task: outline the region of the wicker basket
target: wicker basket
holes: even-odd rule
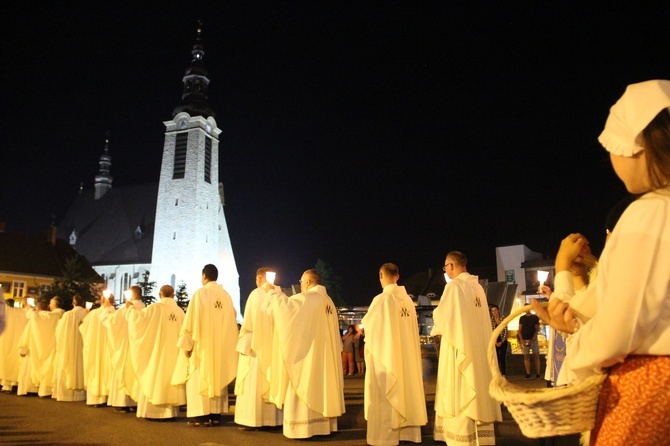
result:
[[[489,365],[493,376],[490,386],[490,393],[493,398],[505,404],[526,437],[535,438],[572,434],[590,431],[594,426],[598,397],[606,375],[593,376],[582,382],[560,387],[536,389],[528,389],[508,382],[500,373],[497,360],[495,342],[502,330],[517,316],[530,310],[531,306],[527,305],[514,312],[502,321],[493,333],[488,347]]]

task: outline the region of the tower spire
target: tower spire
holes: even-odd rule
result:
[[[205,53],[202,41],[202,21],[198,19],[196,34],[196,38],[191,51],[191,61],[185,72],[183,79],[183,91],[181,99],[178,106],[173,111],[173,117],[182,112],[186,112],[191,116],[214,117],[215,113],[207,101],[207,92],[209,81],[207,77],[208,71],[204,64],[204,57]]]
[[[100,167],[99,174],[95,176],[95,194],[94,199],[97,200],[106,194],[106,192],[112,188],[113,177],[110,175],[111,157],[109,154],[109,130],[106,135],[104,153],[100,157],[99,163]]]

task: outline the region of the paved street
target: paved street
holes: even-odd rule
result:
[[[280,427],[261,431],[242,431],[234,424],[232,415],[224,417],[222,426],[209,428],[188,428],[184,419],[165,421],[151,421],[136,418],[133,414],[118,413],[108,407],[99,408],[87,407],[84,402],[68,403],[30,396],[19,397],[14,394],[0,394],[0,445],[86,445],[90,446],[115,445],[302,445],[320,444],[341,445],[365,445],[365,421],[363,415],[363,378],[345,379],[346,413],[338,421],[340,431],[329,436],[307,440],[289,440],[284,437]],[[496,424],[496,445],[509,446],[527,446],[539,444],[522,436],[517,425],[503,407],[504,422]],[[424,445],[443,444],[434,442],[432,438],[433,402],[434,398],[436,369],[434,359],[427,359],[425,383],[427,397],[429,424],[422,429]],[[510,355],[510,381],[530,387],[544,387],[545,382],[541,380],[524,381],[523,376],[522,358]]]

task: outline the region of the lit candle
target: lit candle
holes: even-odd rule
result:
[[[112,295],[111,290],[107,289],[106,289],[104,290],[103,291],[103,295],[107,300]]]
[[[126,290],[125,289],[124,294],[126,301],[130,301],[132,298],[132,291],[130,290]]]
[[[547,271],[538,270],[537,273],[538,280],[540,283],[539,288],[541,289],[545,282],[549,274],[549,272]]]
[[[35,302],[35,299],[31,297],[28,297],[27,300],[27,304],[30,306],[34,306]]]
[[[87,309],[91,309],[93,305],[93,302],[87,301],[85,304]]]
[[[276,272],[273,272],[269,271],[265,274],[267,282],[273,285],[276,277]]]

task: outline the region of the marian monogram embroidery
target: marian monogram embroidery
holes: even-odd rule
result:
[[[409,313],[406,307],[402,307],[401,315],[399,316],[404,317],[409,317]]]
[[[481,301],[479,297],[480,296],[476,296],[475,301],[475,307],[481,307],[482,305],[481,306]]]
[[[220,300],[218,299],[217,299],[214,306],[217,309],[222,309],[222,304]]]
[[[174,313],[170,313],[170,316],[169,314],[168,320],[172,322],[176,321],[176,315]]]
[[[331,315],[329,314],[333,314],[333,310],[331,306],[329,305],[327,305],[326,308],[326,314]]]

